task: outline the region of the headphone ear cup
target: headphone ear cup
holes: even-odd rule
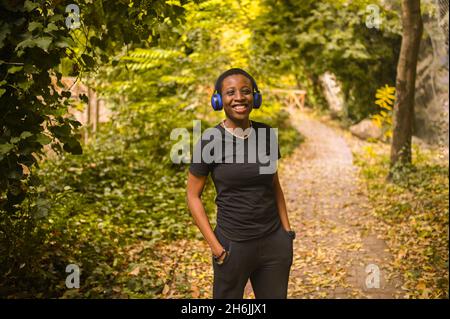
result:
[[[215,111],[219,111],[222,110],[223,106],[222,99],[220,94],[215,93],[215,94],[212,95],[211,100],[211,105]]]
[[[253,102],[254,106],[252,106],[256,109],[259,108],[262,104],[262,96],[259,92],[255,92],[253,95]]]

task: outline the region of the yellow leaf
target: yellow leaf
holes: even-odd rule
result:
[[[192,297],[196,299],[199,298],[200,294],[199,288],[197,286],[193,286],[191,287]]]
[[[420,282],[416,285],[416,289],[419,290],[421,290],[422,291],[426,289],[426,286],[424,282]]]
[[[383,126],[381,124],[381,123],[380,119],[377,117],[373,117],[373,119],[372,119],[374,124],[379,127]]]
[[[129,273],[129,275],[136,276],[139,274],[140,270],[139,266],[137,267],[132,271]]]
[[[407,250],[405,249],[401,249],[398,253],[398,254],[397,258],[400,259],[401,259],[406,256],[407,252]]]
[[[169,285],[166,284],[163,289],[162,293],[163,295],[167,295],[170,289]]]

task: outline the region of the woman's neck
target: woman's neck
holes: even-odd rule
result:
[[[232,120],[228,118],[227,117],[224,121],[224,125],[225,124],[227,128],[232,129],[240,128],[244,130],[250,127],[251,125],[249,118],[241,120]]]

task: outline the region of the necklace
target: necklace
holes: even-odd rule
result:
[[[225,118],[221,123],[221,124],[225,129],[227,131],[233,135],[234,136],[241,139],[246,139],[251,135],[252,129],[252,122],[253,121],[249,120],[250,125],[244,132],[250,129],[250,132],[242,137],[233,133],[234,129],[230,130],[230,129],[226,127],[225,122]]]

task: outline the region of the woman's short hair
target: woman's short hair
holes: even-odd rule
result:
[[[222,73],[218,78],[215,85],[215,91],[217,91],[217,93],[221,94],[222,87],[224,79],[229,76],[239,74],[243,75],[249,79],[251,81],[252,85],[252,89],[254,92],[256,88],[257,90],[257,86],[255,81],[253,77],[248,73],[242,69],[238,68],[232,68]]]

